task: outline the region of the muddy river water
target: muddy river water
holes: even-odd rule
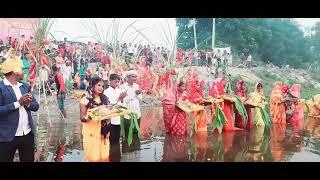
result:
[[[117,162],[205,162],[212,162],[225,161],[229,162],[258,161],[275,161],[279,162],[298,161],[315,161],[320,162],[320,119],[305,119],[304,129],[296,130],[289,126],[279,126],[275,125],[270,129],[255,128],[249,131],[224,132],[220,135],[208,131],[208,134],[195,134],[191,137],[189,136],[173,136],[165,135],[163,121],[162,107],[147,107],[143,109],[141,121],[141,127],[142,139],[139,143],[137,137],[134,137],[133,144],[129,147],[125,141],[118,146],[111,147],[110,154],[110,161]],[[79,119],[79,105],[77,100],[70,99],[66,101],[67,119],[62,119],[58,112],[53,100],[47,111],[42,104],[39,110],[39,120],[38,114],[34,114],[34,120],[38,122],[38,134],[36,140],[37,151],[35,160],[45,162],[84,162],[84,156],[81,133],[81,123]],[[191,120],[189,119],[189,130],[191,127]]]

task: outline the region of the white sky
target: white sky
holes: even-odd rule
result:
[[[116,18],[116,22],[120,22],[118,33],[118,39],[122,42],[129,42],[145,44],[152,44],[145,38],[147,38],[153,43],[158,46],[163,46],[172,47],[176,38],[177,30],[175,22],[175,18]],[[93,27],[89,22],[89,18],[57,18],[53,26],[51,31],[55,38],[59,40],[63,40],[64,36],[71,40],[86,42],[89,40],[96,41],[91,36],[95,35],[95,30],[88,29],[88,27]],[[113,18],[90,18],[95,21],[99,30],[103,40],[104,40],[109,27],[112,25]],[[317,22],[320,21],[320,18],[294,18],[303,27],[301,28],[305,31],[312,26]],[[121,40],[121,35],[126,27],[135,20],[137,20],[133,25],[136,29],[140,29],[145,37],[144,37],[135,30],[133,28],[129,28],[123,35]],[[110,29],[107,39],[109,43],[112,39],[112,33]],[[136,35],[137,37],[133,42]]]
[[[133,43],[149,44],[154,43],[158,46],[164,46],[171,47],[175,41],[177,30],[174,18],[116,18],[116,22],[119,22],[118,39],[122,42],[126,42],[128,43],[134,41]],[[93,28],[94,26],[89,23],[90,20],[87,18],[57,18],[54,23],[51,30],[52,33],[56,39],[61,40],[65,37],[72,40],[87,42],[88,40],[95,41],[91,36],[97,32],[95,30],[91,30],[87,27]],[[110,26],[111,26],[107,39],[109,43],[112,39],[112,34],[111,29],[117,29],[112,27],[112,22],[114,18],[91,18],[97,25],[98,30],[100,31],[99,33],[103,40],[105,40],[106,35]],[[143,35],[139,33],[132,27],[128,28],[126,32],[123,33],[128,25],[135,21],[136,21],[133,25],[136,29],[140,30]],[[123,34],[122,39],[121,36],[122,32]],[[136,35],[138,37],[135,39]],[[150,42],[147,40],[149,38]]]

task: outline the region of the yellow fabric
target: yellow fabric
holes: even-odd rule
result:
[[[320,94],[316,94],[318,95],[313,96],[311,99],[306,102],[310,108],[310,114],[308,115],[313,116],[320,116]]]
[[[253,103],[257,103],[261,106],[260,107],[264,108],[265,108],[266,102],[262,103],[261,103],[263,98],[264,100],[265,98],[265,97],[263,93],[264,92],[259,93],[256,88],[256,90],[251,94],[251,101],[255,102]],[[255,123],[256,126],[265,126],[265,125],[262,119],[262,115],[260,111],[259,107],[258,107],[257,107],[253,109],[253,119]]]
[[[4,74],[11,72],[18,73],[22,73],[23,64],[21,60],[17,58],[11,58],[6,60],[5,60],[1,66],[1,68]]]
[[[88,162],[108,162],[109,160],[109,155],[110,143],[108,138],[104,138],[101,134],[101,122],[91,120],[91,121],[83,123],[82,124],[83,145],[84,149],[85,159]]]
[[[86,96],[84,97],[82,97],[80,101],[80,104],[85,105],[86,105],[90,102],[89,101]]]
[[[101,122],[99,121],[94,121],[93,120],[86,122],[82,123],[83,147],[84,146],[85,161],[90,162],[108,162],[109,160],[109,152],[110,146],[109,137],[108,139],[109,133],[105,139],[101,133]],[[82,98],[81,97],[80,103],[83,105],[87,105],[89,102],[86,96]],[[97,100],[100,101],[99,97]]]

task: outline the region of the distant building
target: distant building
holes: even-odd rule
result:
[[[32,36],[33,32],[30,21],[28,18],[0,18],[0,37],[5,43],[7,37],[11,36],[12,38],[21,37],[21,35],[25,35],[25,38],[28,39]]]

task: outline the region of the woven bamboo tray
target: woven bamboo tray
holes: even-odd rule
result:
[[[195,112],[199,111],[204,110],[204,106],[199,106],[201,105],[192,104],[196,107],[194,108],[190,108],[190,106],[186,107],[185,108],[184,104],[180,103],[178,103],[175,105],[183,111],[188,113]]]
[[[92,108],[94,109],[89,109],[87,113],[87,116],[90,116],[92,120],[100,121],[102,120],[109,119],[115,117],[121,116],[123,115],[127,115],[131,113],[132,111],[125,109],[122,108],[117,110],[119,110],[119,112],[107,114],[105,115],[98,115],[98,116],[92,113],[95,111],[99,109],[97,108]]]

